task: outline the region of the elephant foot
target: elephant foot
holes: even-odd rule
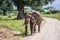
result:
[[[40,32],[39,30],[38,32]]]

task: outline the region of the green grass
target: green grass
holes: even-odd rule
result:
[[[6,17],[8,16],[0,16],[0,24],[1,26],[5,26],[15,30],[17,31],[24,32],[24,28],[23,23],[24,23],[24,19],[20,20],[13,19],[13,17],[11,18]]]
[[[0,30],[0,33],[4,31]]]
[[[60,20],[60,13],[55,13],[57,14],[42,14],[43,18],[44,17],[54,18]]]
[[[0,26],[8,27],[8,28],[21,32],[21,35],[19,35],[24,37],[25,35],[25,24],[23,27],[24,21],[24,19],[19,20],[15,19],[16,17],[17,16],[13,16],[9,18],[8,16],[4,16],[0,15]]]
[[[24,36],[24,33],[25,29],[23,25],[24,21],[24,19],[20,20],[16,20],[16,18],[15,20],[16,16],[11,16],[10,18],[7,16],[1,16],[0,14],[0,24],[1,26],[5,26],[15,30],[18,31],[22,32],[23,35],[21,36]],[[60,20],[60,14],[58,13],[56,14],[42,14],[43,18],[44,17],[54,18]]]

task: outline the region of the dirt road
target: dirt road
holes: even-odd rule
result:
[[[60,40],[60,21],[59,21],[55,19],[49,18],[45,18],[45,21],[42,23],[41,28],[41,32],[39,33],[33,34],[35,35],[25,37],[24,39],[27,40]]]

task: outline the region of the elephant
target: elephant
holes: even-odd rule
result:
[[[38,32],[40,32],[40,27],[42,20],[42,16],[40,12],[38,11],[33,11],[26,13],[25,24],[24,22],[25,26],[25,33],[27,36],[28,24],[30,24],[30,26],[31,36],[34,32],[35,34],[36,29],[36,25],[38,25]]]

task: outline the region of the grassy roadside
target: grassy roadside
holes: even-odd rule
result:
[[[5,26],[17,31],[24,32],[23,28],[24,30],[23,22],[24,24],[24,19],[20,20],[13,19],[16,18],[12,16],[11,18],[8,18],[8,16],[0,16],[0,26]]]
[[[44,17],[54,18],[60,20],[60,13],[56,13],[58,14],[42,14],[43,18]]]
[[[24,33],[25,27],[23,26],[24,20],[25,19],[19,20],[13,19],[16,18],[12,16],[11,18],[8,18],[8,16],[0,16],[0,25],[5,26],[6,26],[17,31],[19,31],[23,33]],[[56,14],[42,14],[43,18],[44,17],[54,18],[60,20],[60,14],[58,13]],[[23,35],[24,37],[24,34]]]

